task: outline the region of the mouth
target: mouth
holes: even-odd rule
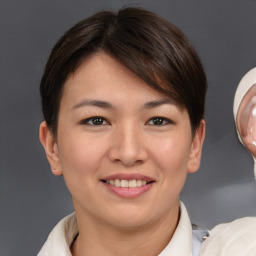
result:
[[[143,194],[150,190],[156,181],[150,177],[139,174],[115,174],[117,175],[112,175],[100,180],[103,183],[107,189],[116,195],[122,198],[130,199],[139,197]]]
[[[135,188],[147,185],[148,184],[150,184],[156,181],[148,181],[140,179],[136,180],[136,179],[131,180],[119,179],[109,179],[107,180],[100,180],[103,182],[108,184],[112,186],[124,188]]]

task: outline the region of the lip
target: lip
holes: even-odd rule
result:
[[[121,174],[116,174],[107,176],[102,179],[101,178],[101,182],[107,190],[116,195],[119,197],[126,199],[134,199],[140,197],[151,189],[155,182],[155,180],[154,179],[144,175],[140,174],[129,174],[123,173]],[[125,180],[144,180],[149,183],[145,185],[139,187],[133,188],[127,188],[117,187],[109,184],[103,181],[110,180],[116,180],[114,179]]]
[[[130,173],[126,174],[128,173],[121,173],[119,174],[115,174],[107,176],[101,179],[102,180],[113,180],[117,179],[124,180],[144,180],[148,182],[156,181],[154,179],[148,176],[146,176],[141,174],[133,173],[135,174]]]

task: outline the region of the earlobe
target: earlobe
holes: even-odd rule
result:
[[[63,174],[61,169],[59,157],[58,148],[56,141],[52,132],[48,127],[45,121],[43,121],[40,126],[39,131],[39,136],[41,143],[43,146],[45,150],[46,156],[51,167],[53,174],[58,176]]]
[[[193,173],[197,171],[199,169],[200,165],[202,150],[202,148],[205,136],[205,120],[201,120],[200,124],[195,133],[193,139],[191,146],[190,154],[189,158],[188,167],[187,169],[188,173]]]

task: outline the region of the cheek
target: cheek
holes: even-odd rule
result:
[[[66,184],[71,194],[74,199],[82,202],[85,198],[89,203],[92,199],[89,192],[95,189],[95,182],[98,182],[100,165],[105,154],[106,150],[105,144],[96,139],[91,139],[90,137],[80,136],[71,136],[64,136],[59,142],[59,155],[64,178]]]
[[[175,136],[177,137],[169,137],[171,138],[165,137],[164,139],[156,141],[154,144],[154,149],[153,147],[154,153],[153,152],[154,158],[157,163],[166,174],[167,175],[179,175],[182,170],[186,172],[187,171],[186,169],[189,155],[190,147],[189,139],[188,138],[186,139],[179,136]]]
[[[98,138],[96,139],[89,136],[73,136],[67,137],[66,135],[65,139],[59,142],[59,149],[60,147],[59,154],[62,168],[64,175],[67,173],[72,172],[73,175],[79,175],[80,177],[85,176],[88,174],[94,173],[98,168],[98,166],[105,154],[106,150],[106,146],[103,141]]]
[[[187,168],[189,152],[189,138],[186,142],[186,139],[176,139],[173,137],[169,137],[171,138],[166,138],[160,142],[158,139],[158,143],[155,142],[154,152],[152,152],[152,156],[154,163],[155,167],[158,169],[159,189],[157,201],[161,206],[164,211],[169,211],[170,209],[177,201],[184,185],[186,179],[187,173]]]

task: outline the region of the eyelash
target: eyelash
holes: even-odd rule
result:
[[[146,124],[157,126],[162,126],[172,124],[173,124],[175,123],[171,120],[167,118],[159,116],[155,117],[152,117],[148,122],[147,120]],[[155,122],[159,122],[162,124],[159,124],[153,123]],[[154,124],[149,124],[152,120],[154,122],[152,123]]]
[[[81,124],[95,126],[99,126],[111,124],[103,117],[99,116],[93,116],[95,117],[91,117],[83,120],[79,123]],[[167,118],[159,116],[157,116],[149,119],[146,123],[146,125],[158,126],[162,126],[172,124],[174,124],[175,123],[171,120]],[[152,123],[150,125],[150,122],[154,122]],[[96,123],[99,122],[98,124]]]
[[[80,122],[80,124],[95,126],[98,126],[110,124],[106,119],[100,116],[96,116],[92,117],[85,119]],[[100,120],[100,124],[95,124],[94,122],[99,122]],[[105,122],[104,124],[102,123]],[[98,118],[98,121],[97,120]]]

